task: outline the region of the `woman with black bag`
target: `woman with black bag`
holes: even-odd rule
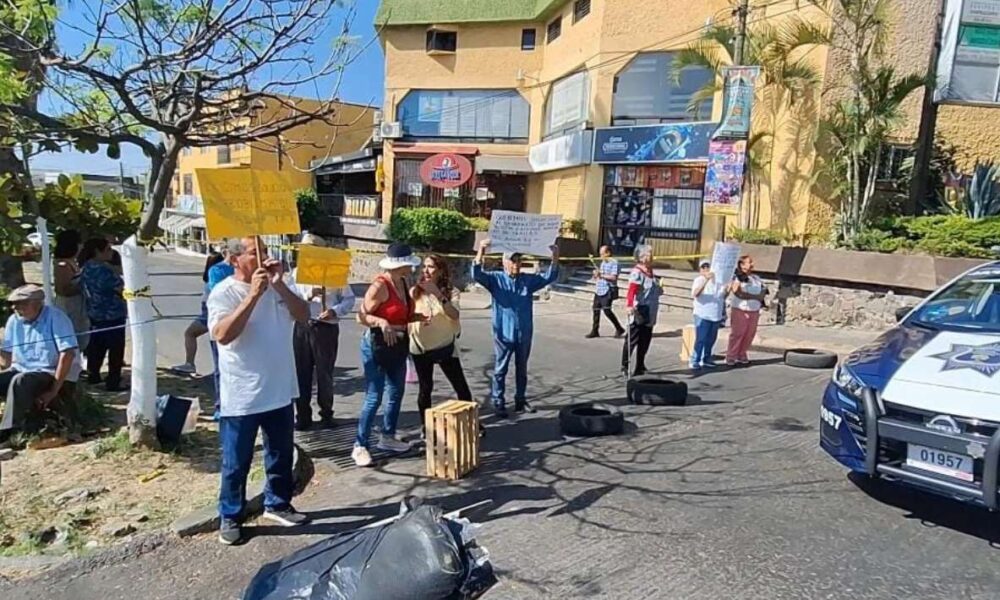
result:
[[[418,404],[422,426],[425,422],[425,413],[431,406],[433,387],[434,366],[438,365],[452,386],[457,400],[473,402],[472,394],[466,379],[455,342],[460,333],[459,292],[452,287],[450,269],[444,258],[433,253],[424,259],[422,276],[418,284],[410,290],[415,304],[415,320],[410,326],[410,350],[419,382]]]
[[[635,250],[636,264],[631,272],[626,300],[626,306],[629,317],[629,330],[622,354],[622,372],[625,377],[629,377],[629,360],[631,352],[635,351],[636,359],[631,376],[640,376],[646,373],[645,359],[651,343],[653,331],[657,318],[660,297],[662,293],[660,282],[655,276],[652,269],[653,257],[652,246],[640,245]]]
[[[411,449],[408,444],[396,438],[396,429],[405,388],[406,371],[409,352],[408,326],[414,314],[407,279],[421,262],[406,244],[392,244],[378,266],[385,272],[378,276],[367,290],[359,312],[359,321],[369,328],[361,338],[361,354],[366,382],[366,394],[359,421],[357,437],[352,457],[358,467],[368,467],[372,461],[369,450],[370,433],[384,393],[388,394],[378,448],[392,453],[402,453]]]

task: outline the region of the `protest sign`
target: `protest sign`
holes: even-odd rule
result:
[[[492,242],[491,250],[499,252],[516,252],[538,256],[548,256],[552,254],[551,248],[559,234],[562,222],[562,215],[543,215],[509,211],[495,210],[492,212],[489,236]]]
[[[297,207],[294,194],[295,184],[291,173],[248,169],[195,169],[205,213],[206,225],[209,239],[235,238],[256,235],[273,235],[299,233],[300,229]]]
[[[346,250],[301,244],[298,248],[298,256],[295,279],[297,284],[337,288],[347,286],[351,265],[351,255]]]
[[[722,284],[726,284],[731,281],[735,273],[740,254],[740,244],[717,242],[714,247],[713,256],[711,262],[711,270],[716,276],[716,281]]]

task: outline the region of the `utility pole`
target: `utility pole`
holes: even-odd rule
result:
[[[934,40],[931,50],[928,71],[928,81],[925,88],[918,135],[915,146],[914,165],[908,197],[903,214],[914,215],[919,211],[921,203],[927,196],[930,176],[930,165],[933,155],[938,113],[938,106],[934,99],[934,92],[936,87],[937,71],[942,42],[945,5],[944,0],[939,0],[939,8],[935,27]]]
[[[747,37],[747,26],[749,13],[750,9],[749,4],[749,0],[740,0],[739,6],[734,9],[734,16],[736,17],[738,25],[733,58],[734,65],[738,66],[744,64],[745,54],[745,48]]]

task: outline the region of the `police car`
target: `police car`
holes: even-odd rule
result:
[[[872,343],[855,351],[837,366],[823,397],[820,413],[820,447],[852,471],[905,483],[929,491],[998,510],[998,469],[1000,461],[1000,261],[975,268],[938,290],[900,320],[900,324]]]

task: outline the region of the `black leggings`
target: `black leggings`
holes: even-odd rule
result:
[[[456,356],[450,356],[444,359],[436,360],[425,355],[412,355],[413,360],[419,383],[418,406],[422,427],[425,423],[425,413],[431,407],[434,382],[434,365],[438,364],[444,374],[451,384],[458,401],[473,401],[472,393],[465,377],[460,359]]]
[[[646,371],[645,359],[651,344],[653,331],[653,326],[637,325],[633,323],[629,328],[629,335],[624,344],[622,355],[622,368],[624,372],[628,367],[628,361],[630,352],[634,350],[636,355],[633,367],[633,373],[642,373]]]
[[[90,383],[98,383],[101,379],[100,373],[106,356],[108,361],[108,375],[105,381],[108,388],[118,388],[121,383],[126,338],[125,327],[125,319],[105,321],[91,320],[91,330],[110,329],[106,331],[96,331],[90,334],[90,340],[86,350],[88,375]]]

